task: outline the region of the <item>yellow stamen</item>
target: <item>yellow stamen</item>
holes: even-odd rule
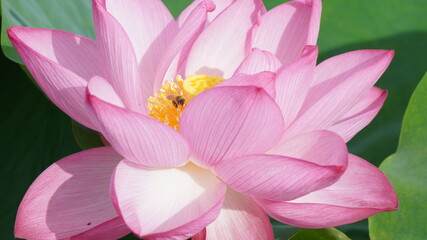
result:
[[[177,76],[175,81],[170,81],[164,84],[156,94],[148,99],[147,107],[148,109],[148,114],[153,118],[168,125],[178,131],[179,131],[179,123],[180,117],[186,106],[194,97],[203,91],[208,89],[225,80],[216,76],[198,75],[188,77],[184,80],[179,76]]]

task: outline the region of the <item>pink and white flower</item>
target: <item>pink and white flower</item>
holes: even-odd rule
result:
[[[145,239],[250,239],[274,239],[268,215],[282,222],[300,227],[315,228],[335,226],[357,221],[378,213],[396,209],[398,202],[391,185],[379,170],[364,160],[348,153],[345,143],[372,120],[381,108],[387,92],[373,86],[391,61],[394,52],[382,50],[360,50],[336,56],[316,65],[318,49],[315,45],[320,21],[320,1],[294,1],[283,4],[267,12],[260,0],[239,0],[195,1],[175,20],[159,0],[138,1],[93,0],[96,41],[60,31],[19,27],[9,28],[9,36],[35,79],[52,101],[73,119],[102,133],[111,146],[87,150],[67,157],[52,165],[39,176],[25,195],[18,212],[15,233],[16,237],[34,239],[116,239],[131,232]],[[176,100],[169,96],[182,97],[185,101]],[[185,78],[172,81],[178,74]]]
[[[213,75],[223,78],[230,78],[244,58],[255,48],[272,51],[283,64],[289,64],[298,58],[305,45],[315,45],[319,28],[321,5],[319,0],[311,1],[299,0],[283,4],[267,13],[261,0],[217,0],[213,2],[208,0],[196,0],[175,20],[160,0],[151,0],[147,1],[135,0],[116,1],[110,0],[93,0],[93,10],[96,41],[77,35],[57,30],[32,28],[15,26],[8,30],[9,37],[23,59],[25,64],[39,85],[51,100],[62,110],[76,121],[90,128],[98,130],[95,116],[85,97],[85,91],[88,81],[95,77],[104,79],[113,87],[127,108],[146,114],[147,99],[158,91],[163,83],[173,79],[178,75],[185,77],[192,75]]]

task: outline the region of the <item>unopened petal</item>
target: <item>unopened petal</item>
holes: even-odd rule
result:
[[[178,75],[184,75],[184,68],[190,50],[193,44],[205,27],[208,13],[214,9],[215,9],[215,5],[209,0],[204,0],[197,5],[190,14],[180,29],[171,43],[167,43],[168,47],[167,49],[161,58],[159,65],[156,71],[154,90],[157,91],[164,82],[174,78]]]
[[[207,24],[211,23],[216,17],[220,14],[229,6],[235,1],[233,0],[212,0],[212,1],[215,5],[215,9],[208,15]],[[182,11],[177,20],[180,27],[181,26],[183,25],[185,21],[187,21],[189,16],[194,9],[202,2],[207,0],[194,0],[189,6]]]
[[[119,1],[111,0],[103,0],[105,8],[120,24],[126,32],[135,50],[135,52],[138,62],[142,64],[141,60],[144,58],[149,58],[150,51],[161,51],[155,53],[159,59],[170,42],[174,38],[178,28],[172,15],[162,1],[158,0],[123,0]]]
[[[130,39],[126,32],[120,24],[105,8],[105,3],[101,0],[93,0],[93,13],[96,37],[101,53],[99,57],[102,58],[106,72],[105,78],[113,87],[124,103],[127,108],[140,112],[146,112],[145,104],[147,98],[153,94],[152,85],[142,81],[135,52]]]
[[[281,61],[283,65],[287,65],[300,58],[304,47],[307,45],[316,45],[317,37],[319,29],[321,8],[321,0],[297,0],[293,1],[287,2],[276,7],[269,11],[261,17],[260,24],[255,31],[252,46],[264,50],[274,53],[277,58]]]
[[[235,73],[236,74],[241,73],[250,74],[254,74],[265,71],[276,72],[281,66],[281,64],[279,60],[271,53],[270,52],[258,49],[253,49],[251,53],[247,56],[237,69]]]
[[[238,66],[250,51],[249,41],[252,28],[256,22],[263,5],[260,0],[243,0],[239,1],[235,1],[214,20],[203,32],[198,38],[194,44],[189,54],[186,69],[186,75],[196,74],[199,75],[212,75],[224,78],[229,78],[235,71]]]
[[[143,86],[149,88],[151,92],[156,92],[159,88],[153,88],[155,75],[160,63],[170,44],[174,39],[179,29],[177,24],[173,17],[161,0],[104,0],[107,11],[118,21],[125,31],[129,39],[132,44],[139,67],[142,74],[140,80],[144,82]]]

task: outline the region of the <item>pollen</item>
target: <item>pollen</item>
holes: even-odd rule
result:
[[[194,75],[183,80],[181,76],[177,76],[175,80],[164,83],[160,90],[148,99],[147,107],[149,116],[168,125],[178,131],[179,131],[179,121],[182,113],[189,102],[200,93],[210,88],[223,81],[224,79],[216,76],[198,75]]]
[[[177,76],[175,81],[170,81],[162,85],[160,91],[155,94],[148,99],[147,107],[149,116],[162,122],[168,125],[178,131],[179,129],[179,121],[181,114],[185,108],[186,104],[185,100],[182,104],[178,104],[173,99],[183,95],[183,81],[181,77]]]

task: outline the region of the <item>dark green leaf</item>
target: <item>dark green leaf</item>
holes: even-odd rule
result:
[[[320,34],[318,43],[320,51],[320,60],[348,51],[360,49],[395,49],[395,56],[391,65],[376,85],[390,92],[383,108],[375,120],[352,140],[349,144],[349,151],[379,166],[382,160],[393,153],[397,146],[401,123],[408,101],[419,80],[424,75],[427,59],[427,49],[426,45],[427,39],[427,21],[422,21],[427,10],[427,0],[413,0],[404,3],[399,0],[382,0],[360,1],[336,0],[332,1],[323,1],[323,10]]]
[[[384,1],[380,0],[360,1],[336,0],[332,1],[323,1],[323,10],[320,34],[318,43],[320,52],[320,61],[344,52],[360,49],[395,49],[395,56],[393,62],[378,83],[377,86],[388,90],[389,94],[383,108],[373,122],[349,142],[349,151],[365,159],[378,166],[382,160],[394,152],[397,146],[402,118],[411,94],[425,70],[427,59],[425,42],[427,42],[427,21],[421,21],[427,10],[427,1],[419,0],[402,3],[402,1],[394,0]],[[364,240],[369,238],[366,221],[347,225],[339,228],[354,240]]]
[[[273,219],[270,219],[272,223],[273,231],[275,239],[276,240],[284,240],[288,239],[296,233],[300,228],[299,228],[281,223]]]
[[[21,64],[22,61],[10,42],[6,33],[6,30],[10,27],[15,25],[42,28],[58,29],[71,32],[88,37],[93,37],[94,35],[93,30],[91,8],[91,1],[85,0],[35,0],[31,1],[25,0],[2,0],[2,22],[1,43],[4,54],[10,59]]]
[[[1,136],[0,141],[2,156],[0,163],[0,194],[1,198],[0,213],[0,239],[13,239],[13,227],[18,206],[27,189],[35,178],[52,163],[70,154],[80,151],[73,139],[69,118],[46,99],[43,95],[27,78],[26,74],[21,70],[20,66],[8,60],[0,53],[0,64],[2,76],[2,86],[0,90],[0,100],[2,115],[0,127]]]
[[[427,92],[427,73],[421,81],[410,100],[403,122],[399,144],[397,152],[388,158],[381,164],[380,168],[389,178],[398,195],[400,203],[399,210],[394,212],[387,212],[370,218],[370,235],[372,239],[382,240],[391,239],[425,239],[427,235],[427,190],[426,186],[427,180],[427,110],[426,100]]]
[[[182,11],[193,1],[191,0],[163,0],[164,3],[168,8],[174,17],[177,18]]]
[[[90,129],[72,120],[71,122],[72,126],[73,133],[77,144],[83,149],[89,149],[104,146],[104,145],[99,135],[96,131]]]
[[[343,232],[352,239],[355,240],[364,240],[369,239],[368,225],[368,221],[369,220],[365,219],[363,220],[355,223],[339,226],[335,227],[339,230]]]
[[[139,238],[135,236],[135,235],[131,233],[132,234],[129,234],[126,236],[120,239],[121,240],[135,240],[139,239]]]
[[[290,240],[351,240],[344,233],[334,228],[327,228],[325,229],[303,229],[299,230],[296,234],[289,239]]]

